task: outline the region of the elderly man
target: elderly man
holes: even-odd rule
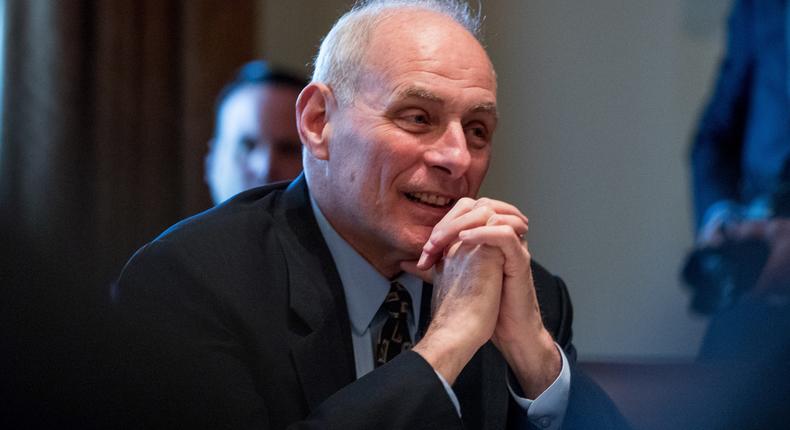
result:
[[[295,125],[294,106],[300,92],[306,83],[303,79],[287,72],[272,68],[264,61],[258,60],[247,63],[240,69],[236,78],[223,89],[218,98],[214,136],[209,143],[209,150],[205,160],[205,179],[215,204],[219,204],[236,194],[247,189],[273,182],[293,179],[302,171],[301,146]]]
[[[114,297],[130,330],[129,359],[134,382],[129,408],[158,424],[169,422],[214,427],[380,429],[531,428],[617,428],[625,425],[605,395],[573,368],[570,303],[563,283],[532,262],[526,245],[527,218],[509,203],[476,197],[488,166],[497,115],[495,72],[486,53],[474,35],[478,28],[465,6],[453,1],[366,1],[341,18],[326,37],[317,56],[313,80],[299,95],[296,126],[305,149],[304,175],[290,184],[253,189],[214,209],[178,224],[135,254],[122,273]]]

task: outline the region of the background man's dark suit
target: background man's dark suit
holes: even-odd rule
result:
[[[786,8],[787,0],[736,0],[730,17],[726,53],[713,95],[703,115],[692,149],[692,159],[696,224],[699,228],[706,210],[715,202],[723,200],[745,203],[758,196],[772,192],[790,152],[790,91],[788,80],[788,58]]]
[[[253,189],[216,208],[178,224],[140,250],[126,266],[113,293],[124,330],[120,352],[125,362],[120,378],[122,409],[133,417],[128,423],[146,425],[167,423],[217,428],[283,428],[302,419],[304,428],[461,428],[456,412],[432,367],[414,352],[407,352],[356,382],[348,316],[338,274],[312,214],[304,178],[300,176],[287,190],[283,184]],[[504,383],[507,363],[489,342],[466,367],[455,384],[466,428],[504,429],[510,397]],[[624,423],[604,393],[581,374],[573,370],[570,403],[565,426],[569,428],[617,428]],[[572,308],[563,282],[535,264],[533,271],[544,323],[573,363],[576,355],[571,342]]]

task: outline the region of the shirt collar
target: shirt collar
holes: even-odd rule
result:
[[[342,283],[350,321],[354,331],[357,335],[361,335],[367,330],[389,291],[391,281],[382,275],[349,244],[337,233],[322,213],[311,195],[310,203],[319,228],[332,256]],[[412,301],[411,323],[416,326],[419,317],[422,289],[422,280],[415,276],[404,272],[395,279],[409,291]]]

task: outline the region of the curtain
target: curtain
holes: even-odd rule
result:
[[[6,0],[5,66],[0,154],[0,203],[10,216],[9,227],[31,232],[46,245],[50,254],[58,255],[78,272],[85,291],[74,291],[75,297],[86,293],[95,300],[105,300],[108,286],[134,251],[175,221],[210,207],[210,200],[203,179],[203,158],[212,132],[214,101],[219,90],[240,64],[255,57],[258,5],[252,0]]]

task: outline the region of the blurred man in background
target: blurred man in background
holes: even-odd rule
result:
[[[713,95],[702,117],[692,148],[696,241],[699,252],[693,255],[684,275],[697,293],[691,308],[707,314],[731,306],[743,292],[754,289],[765,290],[784,286],[781,264],[783,250],[774,247],[776,241],[764,234],[777,230],[790,216],[790,94],[790,69],[787,62],[790,57],[790,3],[786,0],[736,0],[730,16],[726,50]]]
[[[266,62],[258,60],[248,63],[243,66],[234,80],[227,85],[219,95],[217,103],[215,133],[209,144],[209,151],[205,160],[205,179],[210,189],[213,202],[217,204],[240,192],[259,185],[295,178],[302,169],[301,146],[295,123],[295,104],[300,91],[306,84],[306,80],[298,76],[272,68]]]
[[[785,0],[736,0],[729,21],[727,47],[713,95],[702,117],[692,148],[692,167],[694,183],[694,199],[698,237],[702,241],[710,241],[721,223],[751,218],[766,218],[764,204],[786,178],[785,168],[790,155],[790,75],[788,65],[788,27],[790,23],[790,4]]]
[[[698,421],[687,421],[685,428],[786,428],[788,414],[785,406],[790,387],[790,337],[786,334],[790,325],[790,178],[790,2],[786,0],[735,0],[729,21],[726,52],[712,97],[702,117],[692,148],[692,169],[694,184],[696,247],[684,270],[685,281],[694,288],[693,311],[713,314],[698,357],[703,383],[689,385],[699,394],[685,415]]]

